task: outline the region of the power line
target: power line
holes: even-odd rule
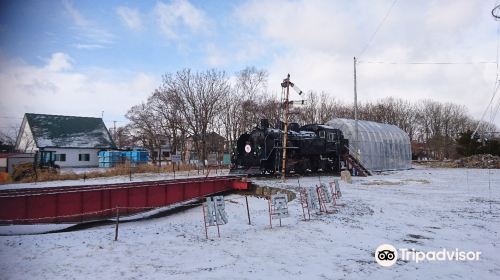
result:
[[[376,35],[383,25],[387,19],[391,12],[397,1],[398,0],[394,0],[391,5],[389,9],[383,19],[379,24],[376,29],[361,52],[358,56],[358,58],[360,58],[368,48],[370,46]]]
[[[411,61],[407,62],[387,61],[359,61],[356,63],[361,64],[378,64],[399,65],[468,65],[489,64],[495,64],[498,62],[494,61],[457,61],[453,62],[437,61],[431,61],[427,62],[423,61]]]
[[[496,44],[497,42],[496,49],[496,69],[495,84],[494,88],[498,87],[499,79],[499,51],[500,25],[500,21],[497,25],[497,34],[496,32],[497,37]],[[493,123],[495,119],[499,109],[500,103],[500,97],[496,104],[494,111],[492,106],[490,109],[490,123]],[[497,92],[495,90],[493,96],[492,100],[495,96]],[[498,5],[498,0],[496,2],[496,7],[500,7]],[[493,16],[494,15],[493,10],[494,12],[495,7],[492,11]]]
[[[493,123],[495,117],[497,113],[500,106],[500,98],[495,106],[493,105],[493,101],[495,98],[499,88],[499,50],[500,27],[500,21],[497,25],[497,37],[496,62],[495,60],[496,66],[496,71],[494,87],[493,93],[491,98],[488,104],[479,121],[477,126],[472,135],[473,137],[477,133],[483,121],[485,115],[490,108],[490,123]],[[491,12],[496,21],[497,20],[500,19],[495,11],[497,11],[500,6],[497,0],[495,6]]]

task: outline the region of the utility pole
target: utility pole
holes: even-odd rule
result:
[[[289,100],[290,78],[290,74],[288,74],[286,80],[285,78],[282,84],[281,84],[284,89],[286,87],[285,99],[285,103],[284,128],[283,140],[282,149],[283,149],[282,154],[282,181],[284,182],[286,179],[286,160],[287,146],[288,124],[289,104]]]
[[[356,67],[357,61],[355,56],[354,58],[354,110],[355,130],[355,146],[354,144],[356,158],[359,160],[358,155],[358,123],[357,96],[357,82]]]

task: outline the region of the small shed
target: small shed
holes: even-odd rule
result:
[[[349,140],[349,151],[351,155],[355,157],[368,169],[372,171],[401,170],[411,168],[411,146],[410,139],[407,133],[394,125],[362,120],[358,120],[358,143],[356,143],[356,136],[355,120],[351,119],[345,119],[337,118],[325,123],[329,126],[339,129],[343,132],[345,138]]]
[[[0,172],[6,172],[10,174],[8,175],[12,175],[14,171],[14,167],[17,165],[27,163],[33,163],[35,154],[33,153],[10,153],[6,154],[0,154]]]

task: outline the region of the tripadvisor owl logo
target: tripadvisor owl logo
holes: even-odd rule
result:
[[[391,245],[387,244],[383,244],[379,246],[378,246],[375,252],[375,256],[376,262],[380,265],[385,267],[389,267],[395,264],[397,260],[397,251],[395,247]]]
[[[418,263],[426,261],[479,261],[482,253],[481,251],[462,251],[457,248],[453,249],[442,248],[438,250],[422,251],[418,251],[413,248],[410,249],[406,248],[399,248],[399,256],[396,248],[389,244],[383,244],[378,246],[375,252],[375,258],[377,263],[382,266],[387,267],[394,265],[397,261],[398,257],[403,261],[408,261]]]

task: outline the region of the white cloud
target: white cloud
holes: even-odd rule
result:
[[[278,0],[279,1],[251,1],[236,9],[237,18],[240,18],[245,25],[250,26],[255,26],[260,32],[264,39],[278,42],[287,48],[306,48],[312,51],[338,50],[352,49],[350,44],[356,36],[356,25],[352,23],[352,19],[345,12],[339,1],[294,1],[294,2]]]
[[[59,53],[54,53],[48,61],[48,63],[45,67],[46,70],[54,72],[71,69],[72,65],[71,62],[72,60],[70,56],[64,53],[58,52]]]
[[[227,54],[213,43],[207,43],[205,47],[205,49],[206,55],[205,60],[208,65],[212,67],[217,67],[226,66],[229,61]]]
[[[219,45],[212,43],[206,43],[204,51],[206,55],[205,60],[206,64],[212,67],[219,67],[228,66],[236,64],[240,64],[243,65],[251,63],[255,59],[257,59],[266,53],[267,47],[263,45],[261,41],[251,37],[252,36],[245,36],[245,39],[239,38],[230,42],[226,45]]]
[[[124,120],[124,115],[130,107],[144,101],[151,92],[159,85],[159,81],[156,77],[140,72],[132,73],[101,69],[92,69],[82,72],[78,72],[71,70],[70,58],[66,54],[57,53],[52,55],[45,66],[34,66],[18,60],[7,60],[0,56],[0,111],[4,115],[20,117],[27,112],[69,115],[92,116],[100,116],[101,111],[105,111],[105,120]]]
[[[116,12],[119,16],[122,21],[126,26],[132,30],[137,31],[142,29],[142,21],[141,16],[138,10],[127,7],[117,7]]]
[[[475,23],[480,16],[485,16],[481,14],[481,6],[476,4],[476,2],[468,0],[440,0],[438,1],[433,1],[430,3],[426,13],[425,22],[430,28],[437,28],[442,31],[455,31],[458,29],[463,28]]]
[[[73,20],[76,25],[80,27],[86,27],[90,25],[92,23],[85,18],[84,18],[76,8],[74,8],[72,3],[68,0],[63,0],[62,3],[66,11]]]
[[[269,88],[278,92],[280,83],[288,72],[293,80],[302,90],[326,91],[334,98],[350,103],[353,99],[353,57],[359,54],[385,15],[393,0],[379,1],[375,4],[364,1],[350,1],[304,0],[295,1],[273,0],[251,0],[235,8],[235,18],[239,19],[244,28],[254,35],[254,41],[260,41],[269,62]],[[363,61],[401,62],[410,61],[442,61],[455,62],[478,61],[494,61],[496,54],[496,22],[490,17],[492,3],[463,0],[447,1],[436,0],[427,2],[411,1],[398,1],[386,21],[361,59]],[[489,64],[467,65],[447,65],[363,64],[358,65],[358,99],[365,102],[391,96],[412,100],[428,98],[443,102],[452,102],[467,106],[474,118],[479,118],[491,97],[495,73],[495,65]],[[499,116],[496,124],[500,126]]]
[[[73,44],[73,48],[74,47],[78,49],[90,50],[95,49],[100,49],[104,48],[104,46],[99,44],[89,44],[75,43],[77,44]]]
[[[84,45],[97,45],[103,47],[114,42],[115,35],[108,31],[100,27],[95,23],[89,20],[82,15],[73,5],[69,0],[63,0],[62,3],[65,11],[69,15],[80,34],[85,38],[84,42],[80,42],[77,44]],[[77,39],[80,41],[83,39],[79,38]]]
[[[162,2],[157,3],[154,9],[154,13],[157,18],[159,26],[162,32],[168,39],[177,40],[182,37],[182,33],[186,32],[185,29],[190,32],[193,33],[209,32],[210,21],[202,10],[195,7],[187,0],[172,0],[169,5]]]

